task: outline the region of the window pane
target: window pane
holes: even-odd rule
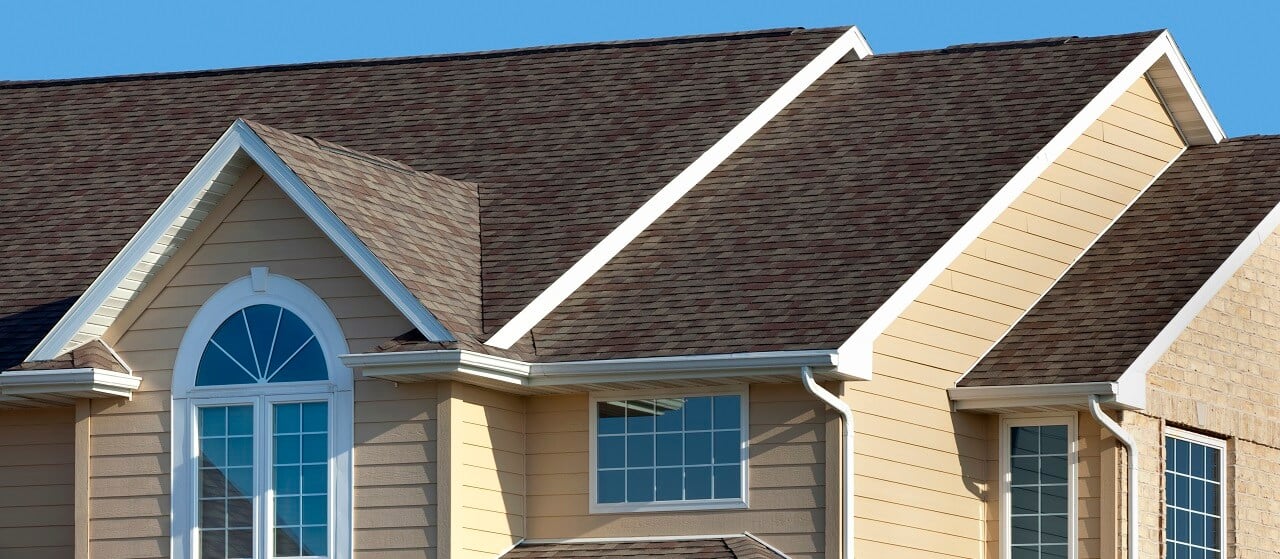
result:
[[[597,405],[597,434],[620,434],[625,433],[625,408],[622,402],[599,402]]]
[[[1050,455],[1055,454],[1066,455],[1068,451],[1067,430],[1067,426],[1064,425],[1040,426],[1040,454]]]
[[[685,498],[691,500],[712,498],[712,467],[689,467],[685,468]]]
[[[621,436],[604,436],[598,437],[597,450],[597,467],[602,468],[618,468],[625,467],[626,453],[625,446],[626,438]]]
[[[670,399],[660,399],[656,400],[656,430],[659,432],[678,432],[683,430],[683,414],[684,400],[681,398],[674,398]]]
[[[1044,543],[1066,543],[1068,534],[1068,517],[1065,515],[1046,515],[1041,517],[1041,541]]]
[[[712,456],[712,434],[707,432],[701,432],[697,433],[686,433],[684,438],[685,444],[685,464],[692,465],[710,464]]]
[[[733,396],[715,396],[713,405],[714,411],[714,429],[741,429],[741,396],[731,395]]]
[[[204,386],[327,379],[327,365],[323,351],[310,329],[298,316],[280,307],[269,305],[254,305],[241,310],[228,317],[215,331],[203,352],[196,373],[196,386]]]
[[[650,433],[654,431],[655,422],[653,409],[654,405],[653,401],[641,400],[631,400],[626,402],[627,422],[627,433]]]
[[[683,499],[683,472],[682,468],[661,468],[656,471],[656,501],[677,501]]]
[[[1040,512],[1049,513],[1068,513],[1068,485],[1059,485],[1057,486],[1048,486],[1041,488],[1041,508]]]
[[[731,466],[716,466],[713,471],[714,481],[714,498],[718,499],[737,498],[741,496],[741,487],[740,466],[735,465]]]
[[[199,484],[198,527],[202,557],[246,557],[252,554],[253,501],[252,476],[254,463],[252,429],[252,405],[198,408],[197,416],[198,448],[197,477]],[[245,551],[245,539],[249,540],[249,551]]]
[[[302,418],[302,431],[312,433],[326,433],[328,430],[328,423],[327,402],[310,402],[301,404]]]
[[[702,430],[712,429],[712,399],[709,397],[691,397],[685,399],[685,431]]]
[[[1012,454],[1015,456],[1022,455],[1032,455],[1039,454],[1039,427],[1015,427],[1011,429]]]
[[[1035,514],[1039,512],[1040,502],[1040,495],[1038,489],[1034,487],[1013,487],[1011,490],[1011,513],[1015,515],[1031,514]]]
[[[627,457],[626,462],[628,467],[648,467],[654,465],[654,435],[649,434],[645,435],[629,435],[626,437],[627,441]]]
[[[1033,485],[1039,483],[1039,459],[1035,457],[1017,457],[1011,459],[1011,482],[1015,485]]]
[[[733,431],[718,431],[714,432],[714,462],[718,464],[737,463],[741,461],[741,438],[740,431],[735,430]]]
[[[327,529],[323,527],[308,526],[302,528],[302,551],[304,556],[318,556],[327,555]]]
[[[644,469],[633,469],[627,470],[627,502],[648,502],[653,501],[654,495],[654,470],[646,468]]]
[[[297,433],[301,433],[301,408],[297,405],[276,405],[274,408],[274,429],[276,434]]]
[[[625,471],[617,470],[610,471],[602,471],[598,473],[597,490],[597,496],[600,503],[620,503],[625,501],[625,488],[626,482]]]
[[[1023,517],[1013,517],[1011,526],[1012,544],[1035,544],[1039,542],[1039,516],[1025,516]]]
[[[667,434],[657,434],[656,443],[656,464],[659,466],[677,466],[683,464],[683,435],[679,433]]]

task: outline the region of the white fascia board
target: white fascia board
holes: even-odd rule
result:
[[[429,340],[439,342],[453,341],[453,337],[417,299],[293,171],[242,120],[237,120],[224,133],[59,321],[26,358],[27,362],[55,359],[108,297],[179,218],[181,214],[211,183],[236,153],[243,152],[253,159],[263,170],[379,289]]]
[[[1165,43],[1166,55],[1186,92],[1205,126],[1209,131],[1215,143],[1221,142],[1226,136],[1225,132],[1211,108],[1191,70],[1170,32],[1165,31],[1156,41]]]
[[[1129,407],[1118,401],[1120,389],[1116,382],[1087,382],[1078,383],[999,386],[953,387],[948,389],[948,395],[956,410],[980,410],[1048,407],[1053,406],[1086,406],[1090,396],[1099,396],[1108,401],[1114,401],[1122,407]]]
[[[573,382],[576,377],[596,377],[607,375],[634,377],[651,373],[690,373],[695,375],[699,373],[730,372],[740,373],[746,370],[782,369],[809,366],[822,369],[835,368],[837,364],[836,352],[830,350],[755,352],[685,356],[654,357],[538,363],[532,365],[531,377],[537,381],[542,379]]]
[[[141,378],[115,371],[93,368],[77,368],[73,369],[39,370],[31,371],[11,371],[0,374],[0,393],[12,396],[25,395],[32,396],[45,394],[49,395],[72,394],[90,397],[128,397],[140,386]]]
[[[1022,194],[1063,153],[1136,81],[1164,56],[1172,60],[1182,58],[1167,31],[1156,38],[1122,70],[967,222],[927,261],[908,278],[840,347],[841,372],[850,373],[860,369],[871,370],[874,342],[927,287]]]
[[[1121,388],[1117,401],[1128,406],[1139,408],[1145,408],[1147,373],[1158,361],[1194,320],[1248,260],[1280,226],[1280,206],[1275,206],[1238,246],[1146,347],[1120,377],[1118,383]]]
[[[852,27],[791,78],[724,136],[664,186],[649,200],[620,224],[486,341],[486,345],[506,349],[517,342],[681,198],[722,163],[828,70],[851,51],[861,58],[869,54],[870,50],[860,32]]]

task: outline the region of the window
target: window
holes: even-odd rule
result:
[[[625,394],[614,397],[597,397],[592,400],[593,453],[592,510],[598,512],[746,507],[747,444],[746,401],[745,391],[690,395],[676,394]]]
[[[1074,556],[1075,492],[1075,424],[1074,417],[1005,419],[1002,439],[1004,482],[1003,556],[1010,559],[1063,559]]]
[[[1222,512],[1224,508],[1223,473],[1225,466],[1225,445],[1223,441],[1194,433],[1169,428],[1165,440],[1165,535],[1167,559],[1218,559],[1224,548],[1224,531],[1222,525]]]
[[[175,557],[192,559],[319,558],[350,556],[350,525],[351,375],[335,358],[347,349],[339,327],[323,302],[302,285],[285,277],[260,274],[230,283],[210,299],[196,315],[183,338],[174,372],[174,434],[173,525]]]

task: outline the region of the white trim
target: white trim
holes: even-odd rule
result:
[[[1186,60],[1169,31],[1165,31],[1157,40],[1167,43],[1165,53],[1185,91],[1190,98],[1196,112],[1211,135],[1212,143],[1221,142],[1226,136],[1225,132],[1205,97]]]
[[[857,28],[851,27],[764,101],[745,118],[669,182],[545,289],[486,341],[487,345],[508,349],[566,299],[698,183],[715,169],[829,69],[853,50],[860,59],[871,52]]]
[[[196,165],[35,348],[25,361],[51,360],[58,357],[110,294],[142,260],[147,253],[179,218],[189,205],[208,189],[212,181],[226,166],[235,154],[242,152],[252,158],[279,187],[416,327],[431,341],[452,341],[453,337],[422,304],[296,174],[241,120],[236,120]]]
[[[1086,382],[1075,383],[1017,385],[950,387],[947,392],[955,410],[980,411],[1002,411],[1022,408],[1026,409],[1056,407],[1086,408],[1090,396],[1096,396],[1120,409],[1136,409],[1120,400],[1124,397],[1133,396],[1122,392],[1123,388],[1117,382]]]
[[[750,532],[743,532],[743,536],[744,536],[753,540],[784,559],[791,559],[790,556],[779,549],[768,543],[766,541]],[[852,557],[851,553],[845,557]]]
[[[1227,444],[1226,440],[1213,437],[1167,425],[1164,425],[1164,436],[1189,442],[1219,450],[1219,477],[1218,481],[1219,491],[1218,515],[1220,519],[1218,548],[1219,556],[1223,557],[1227,556],[1227,529],[1226,522],[1228,518],[1227,502],[1226,498],[1229,491],[1227,475]],[[1168,489],[1164,485],[1165,476],[1162,476],[1161,514],[1163,515],[1168,504]],[[1165,526],[1162,522],[1161,531],[1161,541],[1167,545],[1168,535],[1165,531]],[[1166,455],[1162,461],[1162,474],[1168,472]]]
[[[594,514],[622,514],[654,512],[743,509],[749,508],[749,445],[750,435],[749,408],[749,391],[746,386],[712,387],[666,390],[642,390],[594,392],[589,397],[589,513]],[[740,499],[715,499],[672,501],[657,501],[646,503],[597,503],[597,487],[599,471],[597,467],[597,440],[598,402],[623,399],[643,399],[673,397],[694,397],[735,395],[740,397]]]
[[[923,291],[984,231],[1073,143],[1122,95],[1160,59],[1180,60],[1181,56],[1166,31],[1159,36],[1121,71],[1106,86],[931,257],[906,280],[840,347],[840,369],[846,372],[871,369],[874,342]],[[1204,109],[1200,116],[1208,122],[1216,122],[1206,103],[1196,107]],[[1193,81],[1183,81],[1191,93],[1198,90]],[[1183,79],[1191,80],[1188,73]]]
[[[337,357],[349,351],[345,335],[333,314],[321,298],[300,282],[284,276],[252,272],[229,283],[205,301],[188,326],[179,346],[172,377],[171,492],[171,555],[178,559],[198,558],[194,534],[197,528],[196,467],[198,437],[195,410],[203,406],[242,403],[254,405],[256,446],[255,457],[256,494],[263,496],[255,506],[258,554],[263,557],[272,544],[265,530],[271,517],[270,464],[270,422],[266,415],[273,403],[284,401],[325,401],[329,403],[330,445],[330,543],[330,558],[350,557],[353,552],[352,529],[353,429],[353,373]],[[255,304],[272,304],[293,312],[313,331],[324,353],[328,370],[328,381],[194,387],[195,371],[206,344],[223,321],[246,307]]]
[[[1122,374],[1117,382],[1121,385],[1123,397],[1119,400],[1124,404],[1139,408],[1145,407],[1146,393],[1146,375],[1191,323],[1246,262],[1280,226],[1280,204],[1271,210],[1166,325]]]
[[[95,368],[65,369],[24,371],[10,371],[0,374],[0,394],[8,396],[62,395],[87,398],[118,397],[130,398],[132,394],[140,385],[141,379],[126,373]]]
[[[1057,425],[1066,425],[1068,430],[1068,514],[1067,557],[1076,557],[1078,530],[1078,456],[1077,414],[1038,414],[1001,416],[999,437],[1000,497],[999,538],[1000,546],[999,559],[1010,559],[1011,551],[1011,444],[1010,431],[1014,427]]]
[[[631,543],[689,541],[721,539],[744,537],[747,533],[736,533],[734,534],[715,534],[680,536],[641,536],[619,537],[588,537],[566,538],[532,538],[524,539],[521,543],[530,544],[583,543]],[[758,541],[759,539],[751,536]]]

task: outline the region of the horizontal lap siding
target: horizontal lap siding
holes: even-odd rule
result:
[[[192,233],[191,240],[138,298],[105,337],[143,380],[132,401],[95,401],[92,406],[90,468],[90,550],[96,557],[127,558],[167,557],[169,553],[170,475],[170,390],[174,360],[185,329],[203,302],[229,281],[247,275],[251,266],[268,266],[271,272],[298,279],[322,297],[335,313],[353,352],[364,352],[412,327],[276,186],[251,168],[220,210]],[[435,512],[434,384],[395,387],[383,381],[357,379],[355,390],[355,546],[359,558],[434,557]]]
[[[823,557],[825,549],[826,451],[826,408],[797,385],[752,385],[749,396],[750,452],[749,460],[750,510],[608,514],[589,514],[589,401],[587,395],[530,396],[527,406],[528,538],[621,537],[717,534],[751,532],[794,558]]]
[[[525,429],[525,398],[468,385],[454,384],[452,388],[450,438],[456,453],[452,458],[451,509],[456,516],[451,519],[453,557],[491,558],[498,555],[525,537],[526,492]]]
[[[859,540],[868,550],[900,548],[904,553],[973,557],[985,550],[998,532],[998,518],[983,500],[999,487],[990,485],[997,464],[988,447],[995,431],[985,419],[952,412],[945,392],[1029,309],[1184,147],[1146,79],[1139,79],[963,252],[876,341],[873,381],[848,385],[846,396],[857,413],[859,477],[856,484],[858,521],[879,528],[859,530]],[[1081,558],[1100,556],[1097,496],[1099,492],[1097,439],[1082,439],[1081,473]]]
[[[0,412],[0,557],[18,559],[72,556],[75,518],[74,485],[75,411],[71,408]]]

